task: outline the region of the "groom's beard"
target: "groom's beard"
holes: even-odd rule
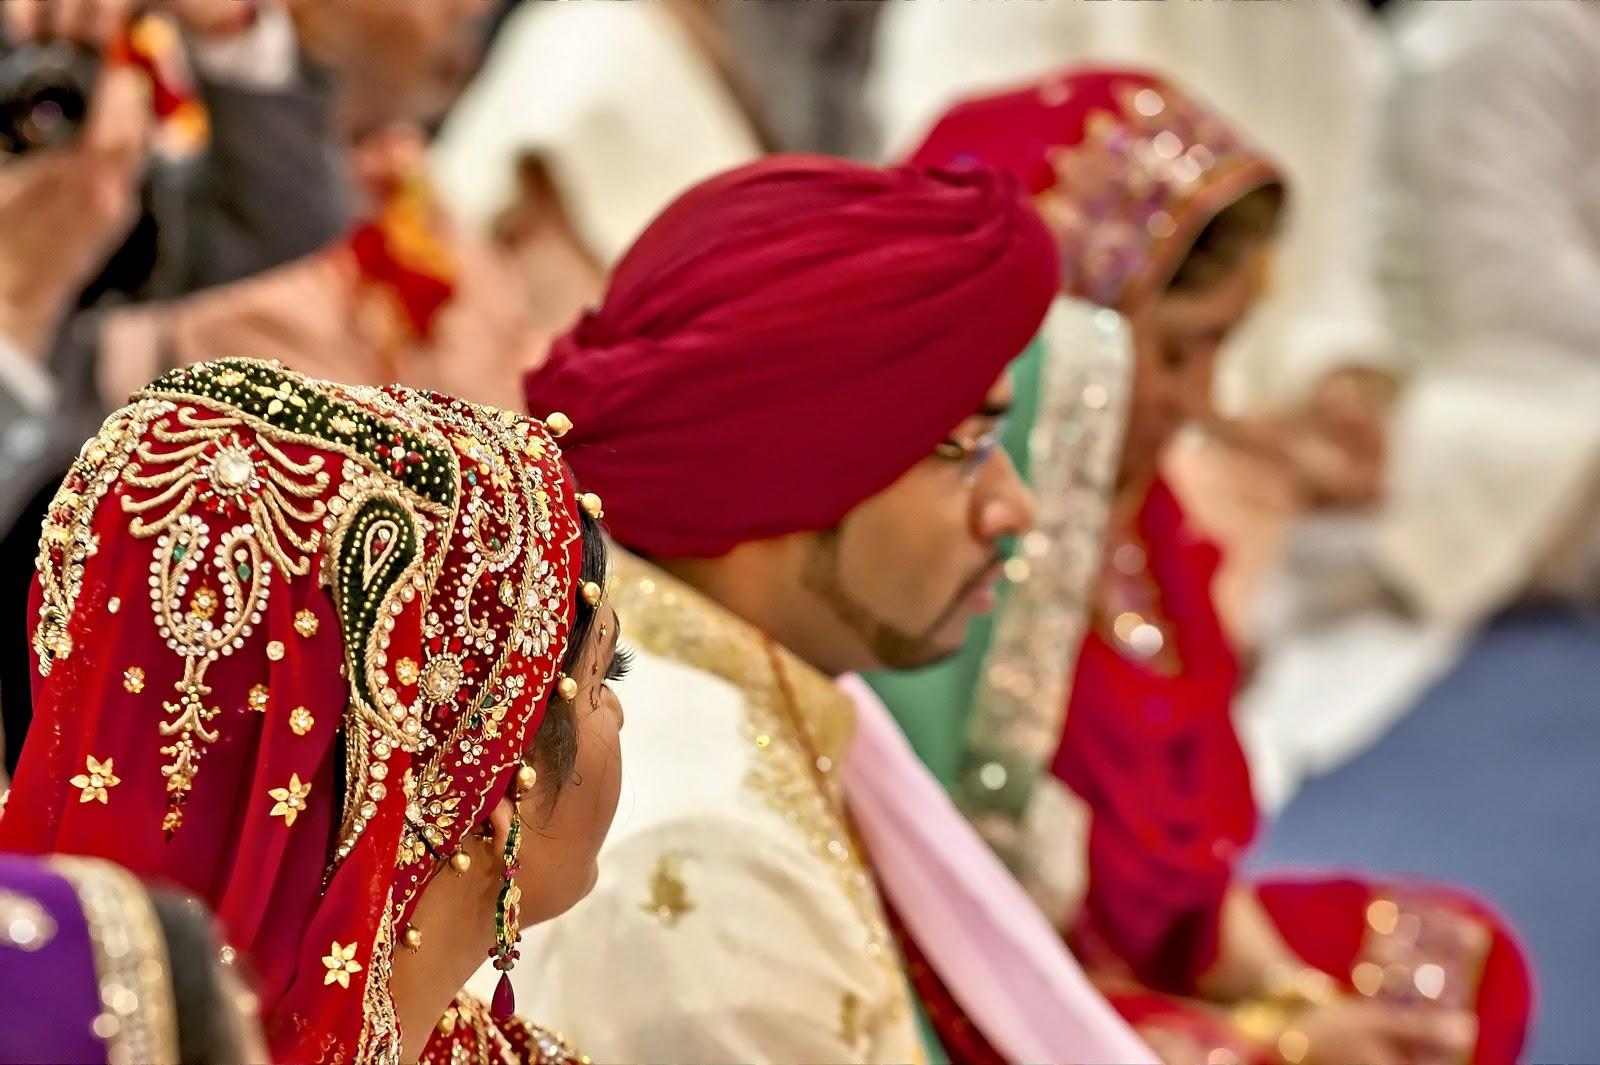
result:
[[[809,552],[801,573],[802,585],[820,598],[839,619],[866,644],[873,657],[886,669],[903,670],[932,665],[954,656],[961,647],[940,647],[933,638],[956,613],[965,599],[1003,558],[999,552],[985,561],[959,586],[931,623],[918,632],[908,632],[874,614],[871,609],[851,596],[839,576],[838,538],[835,532],[820,533]]]

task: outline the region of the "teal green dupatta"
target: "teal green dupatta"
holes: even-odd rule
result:
[[[1005,433],[1005,447],[1038,499],[1036,528],[1018,542],[996,614],[974,622],[962,649],[954,658],[920,671],[867,676],[924,761],[973,823],[1043,904],[1056,894],[1043,849],[1029,846],[1030,838],[1060,838],[1052,822],[1063,800],[1047,767],[1058,745],[1075,664],[1100,563],[1108,509],[1120,457],[1131,373],[1131,341],[1126,321],[1116,312],[1063,296],[1056,301],[1037,339],[1012,367],[1016,399]]]

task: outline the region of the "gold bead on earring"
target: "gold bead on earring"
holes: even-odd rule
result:
[[[537,771],[533,766],[523,765],[518,768],[515,779],[515,789],[519,799],[534,787],[537,781]]]
[[[578,691],[578,683],[570,677],[565,675],[560,675],[557,686],[557,691],[560,698],[565,701],[571,701],[575,698]]]
[[[471,857],[463,850],[458,850],[451,856],[450,863],[457,875],[463,874],[469,870],[471,866]]]
[[[563,436],[572,429],[573,425],[569,417],[560,411],[549,413],[545,420],[545,425],[551,436],[558,438]]]
[[[405,946],[408,951],[415,953],[419,950],[422,944],[422,933],[414,927],[408,926],[405,931],[403,937],[403,941]]]
[[[597,494],[590,492],[579,494],[578,501],[591,519],[598,520],[603,516],[603,507],[601,499]]]
[[[582,595],[586,603],[592,607],[597,607],[600,603],[602,596],[602,590],[600,585],[594,582],[586,582],[582,588]]]

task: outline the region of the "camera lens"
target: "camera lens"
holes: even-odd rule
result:
[[[0,60],[0,150],[15,155],[62,145],[74,139],[87,117],[89,102],[99,65],[98,57],[88,48],[69,42],[53,42],[44,44],[28,43],[14,48]]]

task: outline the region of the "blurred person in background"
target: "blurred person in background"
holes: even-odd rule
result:
[[[250,1065],[268,1060],[252,994],[222,953],[206,908],[176,892],[146,889],[132,874],[112,863],[90,858],[58,856],[39,858],[0,854],[0,1063],[62,1062],[103,1065],[131,1062],[170,1062],[179,1065]]]
[[[365,0],[329,4],[313,0],[176,0],[129,30],[127,19],[137,6],[115,0],[4,4],[6,34],[13,40],[73,40],[112,51],[84,133],[73,144],[0,163],[0,346],[16,349],[0,361],[0,381],[22,380],[28,402],[0,432],[0,448],[14,464],[0,494],[0,524],[9,565],[0,576],[0,695],[11,767],[29,719],[21,609],[43,512],[70,457],[108,410],[168,366],[187,360],[180,345],[148,328],[137,310],[114,311],[129,303],[166,305],[175,297],[259,275],[339,240],[362,209],[349,148],[354,138],[394,121],[432,117],[448,100],[449,77],[482,7],[472,0],[417,5]],[[131,69],[118,46],[139,31],[159,33],[170,14],[184,34],[159,60],[192,66],[206,138],[192,159],[148,165],[150,63]],[[151,190],[143,217],[134,210],[141,181]],[[291,321],[297,316],[292,304],[273,311]]]
[[[1231,548],[1217,591],[1225,620],[1238,639],[1255,642],[1258,588],[1274,566],[1294,515],[1310,508],[1368,506],[1381,494],[1387,413],[1397,355],[1375,279],[1377,211],[1374,204],[1374,169],[1390,63],[1387,48],[1370,11],[1360,5],[1152,4],[1089,5],[1051,2],[1004,6],[941,3],[893,5],[881,20],[870,92],[889,155],[901,156],[917,142],[944,108],[975,91],[1004,89],[1077,60],[1133,63],[1195,88],[1277,159],[1296,191],[1271,258],[1260,300],[1226,345],[1218,370],[1218,411],[1175,450],[1174,486],[1199,523]]]
[[[1187,421],[1205,418],[1219,349],[1256,298],[1283,200],[1283,179],[1270,161],[1171,84],[1138,72],[1083,70],[956,106],[937,123],[912,158],[930,166],[994,165],[1019,174],[1054,227],[1063,259],[1063,304],[1047,322],[1043,340],[1018,369],[1018,415],[1006,437],[1040,498],[1039,530],[1027,537],[993,630],[976,631],[960,658],[922,674],[871,678],[915,746],[1034,893],[1113,1002],[1168,1062],[1515,1061],[1530,1014],[1529,976],[1518,946],[1492,912],[1448,888],[1341,877],[1254,881],[1240,867],[1259,824],[1250,776],[1232,716],[1242,669],[1211,598],[1220,552],[1194,528],[1160,467],[1169,442]],[[1113,308],[1130,322],[1132,352],[1120,348]]]
[[[737,64],[755,90],[772,137],[774,150],[815,152],[870,161],[878,155],[878,137],[865,100],[865,84],[870,65],[877,22],[886,6],[879,4],[759,4],[720,5],[720,9]]]
[[[535,327],[546,342],[570,326],[580,311],[601,294],[605,275],[645,225],[679,193],[712,174],[753,159],[776,146],[762,119],[762,108],[732,50],[721,6],[704,0],[663,0],[657,4],[524,2],[513,5],[480,71],[446,119],[433,146],[433,175],[445,204],[473,231],[488,233],[516,259]]]
[[[1393,195],[1387,264],[1396,328],[1415,360],[1395,416],[1390,494],[1376,522],[1373,559],[1385,584],[1429,624],[1469,628],[1507,602],[1531,593],[1591,604],[1600,601],[1600,291],[1600,12],[1591,5],[1490,4],[1443,11],[1417,4],[1394,13],[1401,76],[1392,106],[1389,150]]]

